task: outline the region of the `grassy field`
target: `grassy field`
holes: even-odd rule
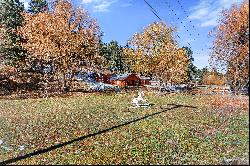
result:
[[[224,105],[215,100],[215,96],[189,95],[179,95],[157,96],[150,93],[146,93],[146,98],[155,105],[150,108],[143,108],[129,109],[131,100],[135,94],[129,93],[126,94],[86,94],[64,98],[33,99],[17,100],[0,100],[0,142],[0,162],[38,150],[43,149],[84,136],[88,136],[87,137],[61,146],[60,148],[55,148],[43,153],[12,163],[13,164],[222,164],[226,161],[234,160],[245,163],[248,162],[249,154],[249,117],[248,98],[242,98],[239,105],[227,104],[226,97],[223,101]],[[114,126],[115,128],[105,131],[104,130]],[[88,134],[97,133],[89,136]]]

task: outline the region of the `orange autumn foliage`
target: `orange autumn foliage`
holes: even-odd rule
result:
[[[213,43],[213,49],[210,58],[210,63],[215,67],[222,69],[226,72],[227,79],[231,86],[239,89],[245,85],[248,81],[249,77],[249,21],[249,1],[245,0],[239,5],[233,5],[230,9],[221,11],[221,16],[219,20],[219,25],[212,31],[210,35],[214,35],[215,39]]]
[[[25,40],[22,45],[28,52],[26,59],[26,65],[31,66],[33,61],[37,60],[46,64],[52,64],[55,70],[55,73],[61,77],[65,77],[65,73],[70,73],[82,69],[97,68],[100,63],[101,59],[99,56],[100,29],[95,19],[91,19],[88,14],[84,9],[74,8],[72,4],[69,0],[60,0],[55,2],[51,11],[35,14],[23,13],[24,19],[24,25],[19,29],[19,33]]]
[[[145,28],[142,33],[138,33],[134,34],[132,38],[129,42],[129,48],[124,48],[124,53],[128,60],[128,64],[132,66],[134,72],[156,77],[162,81],[165,81],[171,83],[179,83],[184,82],[187,78],[188,60],[185,49],[179,48],[173,34],[174,30],[173,28],[169,27],[163,22],[154,22]]]
[[[202,79],[203,84],[208,85],[216,85],[220,86],[225,85],[225,78],[221,75],[217,74],[219,73],[213,72],[206,72],[203,77],[203,81]]]

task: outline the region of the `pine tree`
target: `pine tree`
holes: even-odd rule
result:
[[[106,67],[108,67],[111,71],[119,73],[123,72],[125,69],[125,63],[123,57],[124,59],[123,48],[120,46],[119,46],[118,42],[113,40],[109,43],[102,43],[101,46],[101,55],[105,58],[106,62]]]
[[[186,52],[188,59],[189,63],[188,61],[188,69],[187,73],[188,77],[188,81],[196,81],[197,77],[197,68],[193,63],[194,59],[192,55],[193,55],[193,50],[192,52],[191,48],[187,47],[182,47]]]
[[[31,0],[29,3],[29,7],[28,12],[33,13],[31,14],[36,14],[40,12],[43,12],[48,11],[48,4],[46,0]]]
[[[20,45],[21,38],[17,34],[17,28],[21,26],[22,24],[23,18],[21,13],[24,11],[24,5],[18,0],[1,0],[0,3],[0,24],[2,34],[5,38],[5,40],[0,41],[0,51],[2,54],[7,64],[16,65],[18,61],[19,61],[24,58],[25,52]]]

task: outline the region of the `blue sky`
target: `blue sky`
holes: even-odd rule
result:
[[[233,3],[239,3],[243,0],[147,0],[147,2],[151,4],[157,12],[160,17],[168,24],[177,27],[177,33],[179,37],[176,37],[180,47],[185,46],[189,46],[193,50],[194,64],[199,68],[209,66],[208,61],[210,49],[209,49],[212,45],[213,38],[208,37],[208,33],[217,25],[217,20],[219,16],[219,12],[224,8],[228,9]],[[112,40],[117,40],[120,45],[125,45],[128,39],[136,32],[140,32],[149,24],[155,21],[159,21],[157,17],[150,11],[150,9],[143,0],[72,0],[75,6],[82,7],[88,10],[90,16],[97,19],[102,31],[104,32],[103,41],[108,43]],[[27,9],[29,0],[21,0]]]

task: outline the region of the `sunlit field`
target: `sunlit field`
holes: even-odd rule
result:
[[[0,100],[0,140],[2,141],[0,147],[0,162],[40,150],[48,148],[46,152],[42,152],[37,154],[12,163],[13,164],[222,164],[228,162],[233,162],[237,164],[243,164],[248,162],[249,154],[249,117],[248,98],[243,96],[239,97],[222,96],[188,95],[177,95],[157,96],[148,91],[145,96],[148,101],[154,105],[148,108],[129,108],[131,100],[134,97],[135,93],[119,94],[87,94],[63,98],[34,99],[16,100]],[[57,148],[52,146],[67,142],[72,141]],[[79,140],[71,141],[77,138],[81,138]]]

